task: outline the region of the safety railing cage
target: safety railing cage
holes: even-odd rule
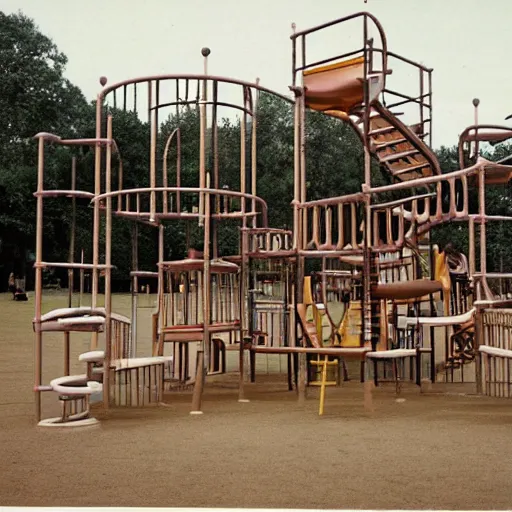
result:
[[[382,25],[373,15],[367,12],[360,12],[292,34],[292,83],[297,86],[297,77],[299,73],[314,67],[339,62],[345,59],[363,58],[365,63],[363,80],[366,85],[370,76],[381,74],[383,82],[383,89],[381,97],[382,104],[399,116],[404,115],[404,122],[413,127],[419,136],[430,146],[432,145],[432,75],[433,69],[388,50],[387,38]],[[330,33],[338,42],[343,35],[348,36],[351,45],[359,39],[362,43],[356,49],[321,59],[311,59],[309,56],[318,46],[312,38],[320,31],[325,35]],[[388,86],[387,76],[398,72],[403,76],[405,83],[411,83],[411,92],[407,94]],[[343,24],[343,30],[334,35],[333,30],[339,27]],[[413,85],[413,75],[417,75],[417,86]],[[356,28],[357,22],[363,25]],[[355,31],[359,30],[359,37]],[[309,52],[310,45],[313,51]]]

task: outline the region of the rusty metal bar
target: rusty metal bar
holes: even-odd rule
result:
[[[112,342],[112,327],[111,318],[112,308],[111,285],[111,270],[112,226],[112,198],[106,198],[105,237],[105,287],[104,291],[105,311],[105,353],[104,366],[105,370],[103,376],[104,396],[108,396],[104,403],[105,410],[109,408],[108,390],[110,389],[110,369]],[[105,185],[105,189],[108,194],[111,190],[111,168],[112,154],[111,147],[107,145],[106,152]],[[107,137],[112,139],[112,114],[107,115]]]
[[[293,103],[293,100],[286,96],[260,85],[227,77],[211,75],[206,76],[206,73],[202,75],[198,74],[184,74],[152,75],[130,79],[112,84],[101,91],[99,95],[102,99],[113,90],[130,84],[137,84],[151,81],[182,80],[186,80],[186,97],[188,102],[189,86],[189,80],[196,80],[201,81],[206,79],[209,80],[227,83],[254,88],[280,98],[289,103]],[[170,106],[166,104],[162,106]]]
[[[341,59],[355,55],[364,51],[364,48],[359,48],[359,49],[341,54],[334,57],[328,58],[313,62],[303,66],[297,67],[295,71],[303,71],[311,68],[316,66],[320,66],[336,60]]]

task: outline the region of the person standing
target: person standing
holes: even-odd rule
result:
[[[15,277],[13,272],[11,272],[9,276],[8,283],[8,289],[13,295],[13,299],[16,291]]]

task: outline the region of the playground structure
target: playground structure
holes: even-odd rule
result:
[[[395,382],[398,392],[405,378],[420,386],[473,371],[478,391],[494,396],[510,396],[510,336],[512,300],[497,296],[488,281],[510,279],[512,275],[487,272],[486,224],[510,221],[512,217],[486,215],[485,187],[509,183],[512,166],[482,158],[478,149],[483,142],[512,139],[512,128],[474,124],[460,134],[458,171],[443,174],[432,147],[432,70],[388,50],[384,29],[372,14],[360,12],[292,35],[292,99],[269,90],[259,84],[207,75],[208,48],[203,48],[204,74],[143,77],[105,86],[98,95],[95,138],[64,140],[50,133],[39,133],[35,309],[36,367],[35,373],[36,419],[43,425],[86,425],[94,423],[89,406],[90,396],[99,393],[104,407],[159,403],[168,389],[192,387],[192,413],[199,414],[206,376],[226,371],[225,352],[233,349],[239,352],[239,401],[245,401],[246,358],[249,354],[250,380],[255,381],[255,359],[259,353],[286,355],[289,389],[297,388],[299,399],[304,399],[308,385],[321,385],[320,414],[324,407],[326,385],[339,383],[349,361],[357,361],[369,404],[373,387],[387,381]],[[261,92],[281,98],[294,108],[293,230],[269,227],[266,202],[258,195],[257,159],[258,97]],[[321,112],[351,126],[359,136],[364,152],[361,192],[308,201],[306,179],[315,162],[307,162],[307,110]],[[72,235],[69,262],[48,262],[43,259],[43,201],[50,197],[66,197],[91,203],[93,210],[92,263],[75,262]],[[158,258],[153,269],[140,270],[137,263],[137,235],[133,236],[132,317],[128,318],[112,310],[112,217],[150,226],[158,232]],[[142,93],[146,102],[150,145],[145,186],[127,188],[123,180],[123,149],[115,142],[115,108],[136,112]],[[74,166],[69,190],[45,190],[45,147],[50,144],[94,147],[94,191],[77,191]],[[74,306],[72,285],[67,307],[42,314],[42,269],[59,267],[68,269],[71,284],[74,270],[91,272],[91,306]],[[362,24],[362,46],[339,55],[310,61],[307,43],[312,36],[354,21]],[[217,130],[221,107],[240,112],[239,176],[224,176]],[[184,183],[180,116],[195,105],[199,111],[199,162],[194,184]],[[139,355],[137,348],[137,313],[141,280],[157,287],[157,302],[152,314],[152,354]],[[166,260],[166,234],[180,221],[198,224],[205,240],[201,251],[188,247],[182,259]],[[43,385],[43,333],[57,331],[64,334],[64,376]],[[446,222],[468,223],[469,255],[433,245],[431,230]],[[91,334],[90,351],[79,356],[87,370],[83,375],[69,375],[71,335],[76,332]],[[389,88],[394,64],[407,67],[419,76],[419,91],[409,94]],[[239,222],[239,254],[219,256],[218,235],[223,222]],[[63,405],[62,417],[42,421],[41,392],[55,391]],[[372,163],[378,165],[389,183],[377,186],[372,183]],[[175,108],[175,126],[164,132],[160,121]],[[415,120],[402,121],[397,108],[408,108]],[[322,269],[306,275],[306,265],[319,260]],[[470,211],[470,191],[477,190],[477,211]],[[339,372],[335,380],[328,381],[329,367]],[[100,306],[100,278],[104,288],[104,306]],[[235,91],[236,103],[226,90]]]

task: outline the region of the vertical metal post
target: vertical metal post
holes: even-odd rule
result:
[[[428,69],[428,77],[429,99],[429,107],[430,105],[429,114],[429,146],[432,147],[432,142],[433,120],[433,105],[432,100],[433,96],[432,89],[432,69]]]
[[[480,227],[480,272],[484,281],[486,280],[487,265],[486,264],[486,226],[485,189],[485,169],[481,168],[478,175],[479,191],[479,205]]]
[[[372,319],[371,300],[371,271],[372,267],[370,259],[372,258],[371,243],[371,196],[366,193],[365,200],[365,219],[364,224],[365,228],[364,241],[364,265],[363,276],[362,333],[364,345],[369,345],[372,341],[372,328],[371,323]],[[367,41],[367,18],[365,15],[364,20],[364,52],[365,56],[364,79],[364,104],[365,106],[363,128],[364,147],[364,183],[363,192],[371,188],[371,157],[369,147],[370,117],[371,107],[369,99],[369,86],[366,62],[368,58]]]
[[[91,306],[93,309],[97,307],[99,271],[98,267],[99,263],[99,252],[100,222],[101,218],[100,214],[99,201],[94,201],[93,224],[93,251],[92,262],[93,266],[92,271],[92,291]],[[102,148],[100,143],[96,141],[95,148],[95,184],[94,193],[96,197],[101,194],[101,158]],[[102,121],[101,117],[103,97],[100,93],[97,98],[96,109],[96,139],[101,138],[101,127]],[[93,332],[91,340],[91,350],[96,350],[98,345],[98,332]]]
[[[158,289],[157,293],[158,299],[158,304],[157,308],[158,312],[158,323],[155,327],[157,332],[154,332],[155,339],[153,340],[157,347],[161,344],[158,338],[159,333],[167,321],[167,314],[164,308],[166,307],[164,299],[165,293],[165,274],[163,264],[165,257],[164,251],[165,245],[165,228],[161,223],[159,226],[159,237],[158,260]],[[169,296],[172,297],[172,285],[170,283]],[[162,344],[162,354],[156,352],[152,355],[163,355],[163,342]]]
[[[203,268],[203,294],[202,298],[203,316],[203,336],[201,345],[198,351],[197,358],[196,379],[193,393],[191,414],[202,414],[201,407],[203,389],[205,377],[209,363],[209,351],[210,336],[209,332],[210,314],[210,242],[211,217],[210,206],[210,192],[200,192],[199,225],[204,227]],[[201,52],[204,58],[204,75],[200,106],[200,157],[199,161],[200,173],[200,189],[210,188],[210,180],[205,168],[206,134],[207,66],[208,58],[210,48],[203,48]]]
[[[479,151],[478,130],[478,108],[480,101],[478,98],[474,98],[472,101],[474,108],[474,114],[475,136],[475,162],[478,157],[479,155]]]
[[[245,348],[245,341],[244,339],[247,328],[246,323],[246,299],[248,287],[247,285],[248,271],[247,257],[248,247],[248,234],[246,229],[241,229],[241,253],[242,257],[241,266],[239,286],[240,323],[239,371],[239,389],[238,402],[246,402],[250,401],[245,398],[244,388],[245,372],[244,364]]]
[[[306,201],[306,162],[305,139],[305,125],[306,121],[305,116],[305,94],[302,88],[302,93],[299,98],[300,129],[299,133],[300,141],[299,157],[300,195],[299,200],[303,205]],[[303,402],[306,398],[306,390],[307,356],[303,353],[298,354],[298,381],[297,385],[299,402]],[[297,275],[296,304],[303,302],[303,294],[305,266],[305,258],[298,254],[297,261]],[[301,249],[307,239],[307,211],[302,208],[299,210],[298,221],[300,225],[299,230],[299,245]],[[305,48],[305,39],[303,43]]]
[[[245,109],[242,114],[242,117],[240,125],[240,191],[245,194],[246,191],[246,136],[247,114]],[[241,197],[241,209],[243,216],[242,220],[244,229],[247,224],[247,220],[245,215],[246,209],[246,199]],[[244,100],[244,107],[248,106],[245,96],[245,88],[243,88]]]
[[[203,286],[203,305],[203,333],[202,342],[198,352],[197,366],[196,371],[196,380],[194,388],[191,414],[202,414],[201,407],[204,385],[204,381],[207,373],[210,360],[210,339],[211,295],[210,291],[211,287],[210,258],[210,194],[206,192],[204,204],[205,209],[204,236]],[[207,186],[210,187],[209,178],[209,174],[207,174]]]
[[[474,218],[470,216],[468,225],[469,237],[468,243],[469,247],[469,277],[473,277],[476,270],[475,242],[475,225]]]
[[[256,196],[257,192],[257,112],[259,97],[259,90],[255,89],[255,99],[252,108],[252,130],[251,153],[251,177],[252,181],[251,186],[251,194]],[[253,198],[252,205],[252,211],[256,212],[256,200]],[[255,215],[252,220],[252,226],[257,227],[257,218]],[[258,87],[260,79],[256,77],[256,84]]]
[[[433,326],[430,326],[429,331],[431,351],[430,354],[430,379],[433,384],[436,382],[436,377],[437,377],[435,365],[436,356],[435,337],[435,330]],[[432,244],[431,230],[428,233],[428,245],[429,249],[428,251],[431,280],[435,280],[435,267],[434,254]],[[430,299],[430,312],[431,316],[435,316],[435,308],[433,296],[431,294]]]
[[[137,317],[138,303],[138,295],[139,291],[138,284],[138,278],[136,274],[132,278],[132,309],[131,342],[130,352],[131,357],[136,357],[138,336],[138,321]],[[135,221],[132,225],[131,239],[132,237],[132,270],[136,273],[139,269],[138,264],[138,225]]]
[[[300,214],[299,206],[300,202],[300,101],[298,92],[296,90],[294,114],[294,191],[293,214],[293,249],[297,251],[301,248],[299,241],[302,237],[300,237],[300,222],[299,218]]]
[[[424,96],[424,72],[423,68],[419,68],[419,73],[420,91],[420,101],[419,105],[420,115],[420,120],[422,133],[425,133],[424,118],[424,105],[425,101]]]
[[[85,272],[84,268],[80,268],[80,282],[79,287],[80,285],[79,298],[79,306],[81,307],[83,303],[84,286]],[[84,263],[84,251],[82,248],[81,253],[81,257],[80,261],[82,266]]]
[[[42,194],[44,187],[44,138],[40,136],[38,142],[38,169],[36,219],[36,251],[35,274],[35,331],[36,336],[35,345],[35,411],[37,423],[41,420],[41,391],[38,390],[42,383],[42,340],[41,323],[42,301],[42,270],[41,265],[42,261],[43,235],[43,199]]]
[[[156,105],[153,105],[153,81],[148,81],[148,115],[150,126],[150,186],[152,189],[156,187],[156,149],[158,129],[157,120],[157,115],[158,109]],[[155,218],[156,206],[156,200],[155,191],[151,189],[150,196],[150,222],[153,222]]]
[[[111,316],[112,308],[111,285],[111,248],[112,226],[112,198],[107,196],[106,200],[105,224],[105,276],[104,280],[105,284],[105,353],[103,383],[103,404],[106,410],[110,405],[110,367],[112,344],[112,329]],[[105,188],[107,194],[111,192],[111,183],[112,137],[112,114],[107,115],[107,139],[109,140],[106,149]]]
[[[72,199],[72,214],[70,238],[69,253],[68,259],[69,263],[74,263],[76,227],[76,198],[73,194]],[[68,271],[68,307],[72,307],[72,299],[74,280],[74,272],[71,267]],[[76,189],[76,156],[72,156],[71,181],[71,189],[74,193]]]
[[[218,88],[218,82],[214,80],[213,84],[212,101],[213,99],[212,111],[211,134],[211,149],[209,152],[211,160],[209,167],[210,171],[213,167],[213,188],[219,189],[219,178],[218,155],[218,137],[217,114]],[[212,241],[213,239],[212,251],[212,258],[215,259],[218,257],[218,221],[212,217],[211,221]],[[217,194],[215,197],[215,210],[216,212],[220,210],[220,198]]]
[[[206,118],[207,85],[207,67],[208,57],[211,52],[210,49],[205,47],[201,51],[204,58],[204,75],[205,77],[202,82],[202,86],[201,99],[199,104],[200,114],[200,130],[199,153],[200,188],[204,190],[206,183],[206,169],[205,164],[207,119]],[[199,226],[204,226],[205,204],[204,206],[205,196],[204,192],[200,192],[199,199]]]
[[[68,259],[69,264],[74,262],[75,242],[76,220],[76,198],[73,194],[72,199],[72,215],[70,235],[70,241]],[[64,375],[70,375],[70,332],[64,332]],[[74,273],[73,268],[68,268],[68,307],[71,308],[72,304]],[[74,192],[76,188],[76,157],[72,156],[71,177],[71,190]]]

